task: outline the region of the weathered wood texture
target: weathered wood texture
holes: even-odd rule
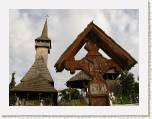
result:
[[[21,82],[10,90],[12,93],[16,94],[19,98],[20,99],[30,96],[27,100],[28,101],[35,97],[34,101],[35,100],[36,100],[40,102],[40,99],[38,98],[40,93],[46,97],[40,97],[43,99],[47,97],[51,98],[51,95],[53,95],[53,102],[55,106],[57,103],[57,96],[58,92],[57,91],[54,87],[54,82],[48,69],[47,65],[48,53],[50,53],[51,43],[50,38],[49,40],[48,36],[47,19],[46,19],[41,36],[36,39],[35,42],[36,55],[34,64],[32,66],[29,70],[21,80]],[[34,96],[35,95],[37,96]]]
[[[128,53],[121,47],[110,37],[101,29],[96,25],[92,22],[83,30],[85,31],[81,32],[71,45],[67,48],[65,52],[64,52],[56,63],[55,66],[57,71],[62,71],[65,67],[64,68],[65,63],[69,58],[74,57],[77,53],[82,47],[86,42],[90,36],[90,35],[96,37],[97,42],[100,48],[116,62],[120,65],[122,69],[129,69],[137,63],[137,61]],[[94,35],[91,35],[92,34]]]
[[[82,70],[88,74],[90,76],[92,80],[89,81],[89,93],[88,91],[89,101],[90,105],[109,105],[109,91],[108,86],[106,80],[103,79],[104,74],[110,69],[114,69],[116,71],[114,72],[119,72],[123,69],[130,69],[136,62],[128,53],[117,44],[108,36],[97,26],[92,22],[87,26],[87,27],[76,39],[67,49],[59,59],[55,65],[57,71],[61,71],[64,69],[69,70],[71,74],[75,73],[75,70]],[[81,49],[84,44],[85,48],[88,52],[86,56],[85,56],[80,60],[75,60],[75,56],[80,49]],[[104,57],[102,55],[99,51],[100,48],[108,55],[112,58],[111,59],[107,59]]]

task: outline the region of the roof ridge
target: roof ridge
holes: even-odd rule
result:
[[[87,26],[76,38],[73,42],[64,52],[60,57],[56,63],[54,67],[56,67],[56,71],[59,72],[60,72],[65,68],[64,65],[65,61],[69,59],[68,58],[75,56],[79,51],[85,43],[86,43],[89,36],[86,35],[90,32],[91,32],[95,34],[99,40],[99,45],[101,49],[117,63],[123,69],[127,69],[127,70],[134,66],[137,62],[131,55],[120,46],[109,36],[100,28],[95,24],[92,22],[90,22]],[[104,47],[103,45],[104,43]]]

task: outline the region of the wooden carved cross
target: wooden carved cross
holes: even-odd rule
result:
[[[45,16],[46,20],[49,16],[47,13]]]
[[[75,60],[73,56],[72,58],[65,62],[65,68],[68,70],[73,74],[75,71],[76,70],[82,70],[86,72],[86,73],[92,77],[92,81],[91,79],[89,86],[89,90],[90,96],[97,96],[95,95],[102,96],[107,96],[107,99],[109,94],[108,87],[106,80],[103,79],[103,75],[110,69],[113,68],[117,71],[118,70],[119,72],[120,68],[116,63],[111,60],[109,60],[103,57],[101,53],[98,52],[99,48],[95,43],[90,40],[86,43],[85,48],[88,52],[86,56],[80,60]],[[94,101],[91,105],[96,105]],[[106,104],[104,105],[108,105],[110,104]],[[90,102],[92,102],[91,100]]]
[[[55,65],[56,69],[57,72],[61,72],[65,69],[69,70],[72,74],[77,70],[82,70],[89,75],[92,79],[89,83],[89,93],[90,105],[109,105],[109,95],[108,88],[106,80],[104,80],[103,76],[108,70],[113,69],[119,72],[121,71],[119,70],[128,70],[136,64],[137,62],[132,56],[115,42],[114,42],[112,38],[105,33],[105,32],[92,22],[87,25],[87,26],[77,37],[75,40],[66,50],[60,57]],[[75,56],[77,52],[81,49],[83,45],[85,45],[85,49],[88,51],[87,55],[80,60],[75,60],[74,56]],[[101,53],[98,52],[99,48],[100,48],[112,59],[107,59],[103,57]]]

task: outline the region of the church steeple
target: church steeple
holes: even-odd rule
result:
[[[21,82],[17,85],[14,87],[14,83],[13,78],[14,80],[14,75],[12,75],[12,82],[10,86],[11,87],[13,87],[13,88],[10,89],[10,94],[12,93],[14,96],[14,93],[19,100],[18,103],[21,99],[21,105],[24,106],[26,105],[27,106],[31,105],[31,99],[34,105],[39,105],[42,99],[46,102],[48,98],[49,99],[50,99],[49,103],[45,104],[45,103],[43,105],[57,105],[57,97],[58,93],[56,89],[54,87],[54,82],[47,66],[48,54],[49,52],[50,54],[51,45],[51,41],[48,36],[49,31],[48,33],[47,19],[46,18],[42,31],[39,35],[41,36],[36,39],[35,40],[35,48],[36,52],[35,59],[34,63],[21,80]],[[23,100],[25,101],[22,101]]]
[[[41,36],[41,38],[45,40],[48,39],[48,32],[47,21],[47,17],[43,28],[43,30]]]
[[[46,18],[43,28],[41,35],[41,36],[36,39],[35,38],[35,43],[36,55],[36,59],[40,58],[38,57],[43,57],[44,60],[47,65],[48,53],[50,53],[51,45],[51,41],[48,37],[48,29],[47,22],[47,18]]]

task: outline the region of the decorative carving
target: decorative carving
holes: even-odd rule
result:
[[[97,94],[102,94],[100,95],[104,94],[107,94],[107,90],[108,91],[105,84],[103,83],[98,83],[100,84],[94,83],[92,84],[90,84],[90,94],[94,94],[92,95]]]
[[[92,105],[110,105],[109,98],[109,91],[108,86],[106,80],[104,80],[103,75],[110,69],[114,69],[116,73],[117,72],[118,72],[122,69],[130,69],[133,65],[137,63],[127,52],[111,39],[108,35],[92,22],[91,22],[84,31],[80,33],[76,39],[66,50],[61,56],[55,65],[56,69],[57,72],[61,72],[65,67],[65,69],[70,71],[71,74],[75,74],[75,70],[82,70],[86,73],[93,79],[89,81],[88,93],[87,94],[89,97],[89,104]],[[84,44],[85,46],[84,48],[88,51],[87,55],[80,60],[75,60],[74,56],[78,53],[77,52],[81,49]],[[107,54],[111,57],[111,59],[107,59],[104,57],[102,55],[99,51],[100,48]]]
[[[99,48],[96,43],[91,40],[90,40],[86,43],[85,48],[88,52],[86,56],[80,60],[76,60],[74,59],[76,58],[72,57],[68,60],[65,63],[65,68],[70,71],[71,74],[75,73],[75,70],[82,70],[86,72],[86,73],[92,77],[92,80],[90,82],[90,95],[95,95],[93,94],[100,95],[104,95],[108,96],[109,92],[108,91],[108,87],[106,82],[103,78],[103,76],[106,72],[107,70],[111,68],[115,68],[118,72],[120,69],[120,67],[111,60],[109,60],[104,57],[103,57],[101,53],[98,52]]]

